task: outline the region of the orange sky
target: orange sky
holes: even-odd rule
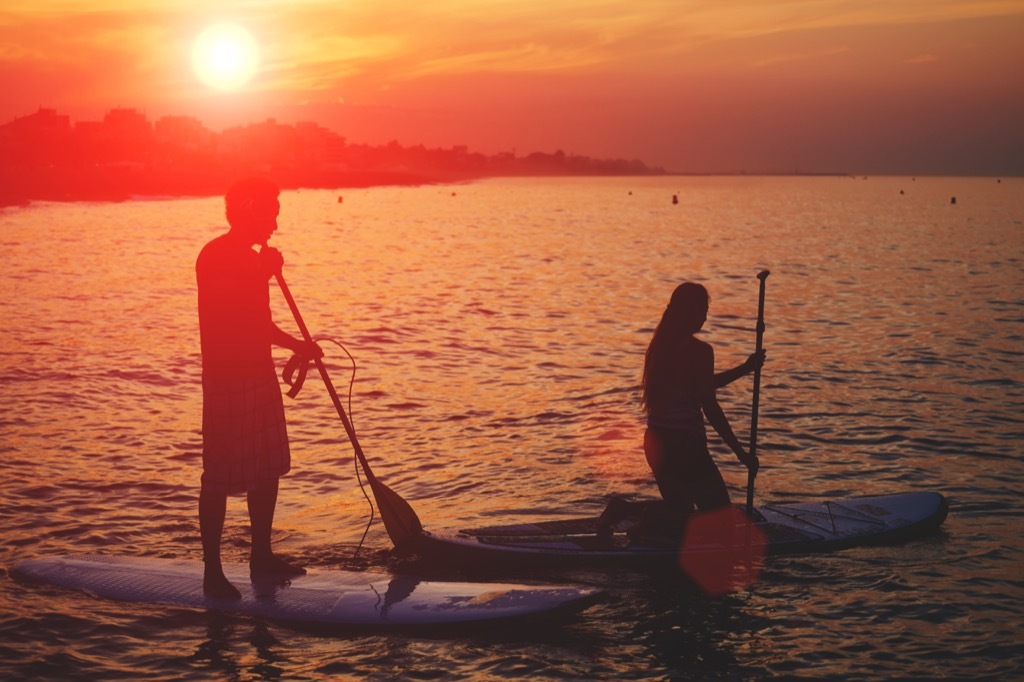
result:
[[[153,119],[166,114],[195,114],[214,129],[274,117],[281,121],[316,120],[355,142],[417,144],[446,147],[461,143],[483,153],[562,150],[597,157],[636,158],[677,171],[1024,174],[1024,2],[1017,0],[582,0],[258,0],[218,3],[203,0],[5,0],[0,12],[0,123],[48,106],[79,119],[99,119],[114,106],[141,108]],[[192,40],[206,25],[228,18],[252,31],[262,52],[261,70],[245,89],[231,94],[213,92],[194,75],[189,57]]]

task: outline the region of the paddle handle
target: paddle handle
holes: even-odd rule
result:
[[[760,386],[761,368],[759,365],[755,370],[754,374],[749,452],[751,458],[755,458],[757,453],[757,439],[758,417]],[[763,347],[763,335],[765,330],[764,315],[764,309],[766,285],[766,280],[770,273],[767,269],[757,274],[759,281],[759,291],[758,314],[756,333],[756,343],[755,352],[759,354]],[[755,470],[748,470],[748,478],[746,508],[748,514],[752,514],[753,510],[754,481],[756,476]]]
[[[322,358],[314,357],[315,364],[326,387],[352,445],[356,455],[371,485],[376,484],[376,479],[367,461],[360,445],[354,429],[343,407],[339,397],[328,374]],[[303,339],[309,344],[314,343],[299,311],[296,303],[282,275],[279,271],[275,275],[281,291],[285,298],[302,335]]]

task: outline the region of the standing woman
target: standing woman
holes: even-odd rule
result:
[[[644,440],[645,454],[662,496],[672,516],[679,519],[696,509],[706,511],[729,506],[730,500],[724,481],[708,450],[703,416],[710,423],[743,464],[756,473],[758,458],[750,456],[737,439],[716,397],[716,389],[752,372],[764,363],[764,350],[754,353],[741,365],[716,375],[714,371],[714,351],[712,346],[694,337],[707,319],[710,298],[706,289],[700,284],[686,282],[676,288],[655,332],[646,353],[642,384],[642,404],[647,414],[647,429]]]

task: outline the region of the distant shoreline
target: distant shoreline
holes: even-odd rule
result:
[[[64,168],[22,169],[16,174],[11,168],[0,169],[0,208],[27,206],[35,202],[97,202],[116,203],[151,198],[174,199],[222,196],[235,176],[228,177],[222,172],[198,173],[163,172],[122,167],[107,167],[98,172]],[[875,176],[845,173],[821,173],[673,172],[665,171],[632,174],[510,173],[487,174],[473,173],[443,173],[428,175],[410,172],[388,171],[340,171],[301,173],[285,172],[266,172],[284,190],[314,189],[337,190],[383,187],[413,187],[463,183],[489,179],[545,177],[551,178],[650,177],[668,178],[727,177],[827,177],[861,179],[898,176]],[[916,177],[955,177],[920,175]]]
[[[520,157],[508,152],[490,156],[473,152],[461,144],[448,149],[426,149],[422,144],[406,148],[394,141],[382,146],[349,143],[344,137],[311,121],[285,125],[272,119],[215,133],[191,116],[168,116],[151,123],[142,111],[122,108],[110,109],[102,120],[73,122],[55,109],[42,108],[0,126],[0,206],[21,205],[37,201],[120,201],[149,196],[221,196],[235,179],[258,172],[273,178],[282,189],[317,188],[332,189],[427,185],[509,175],[661,175],[664,169],[650,168],[638,160],[598,159],[557,151],[553,153],[536,152]]]
[[[21,206],[39,201],[58,202],[122,202],[141,197],[171,197],[176,198],[222,196],[236,176],[218,172],[181,173],[140,170],[124,167],[112,167],[90,171],[59,168],[43,169],[20,169],[17,174],[8,169],[0,169],[0,207]],[[347,189],[383,186],[413,186],[463,181],[477,178],[456,176],[435,178],[413,173],[385,171],[344,171],[339,172],[307,174],[299,178],[290,173],[265,173],[276,180],[282,189]]]
[[[40,201],[67,202],[119,202],[150,197],[171,198],[221,196],[235,179],[258,172],[270,177],[283,189],[346,189],[392,186],[424,186],[499,178],[544,177],[552,178],[619,177],[838,177],[869,179],[864,173],[783,171],[753,172],[748,170],[684,172],[652,167],[639,160],[593,158],[561,150],[517,155],[515,151],[484,155],[459,144],[447,149],[428,149],[421,144],[405,147],[394,140],[384,145],[357,144],[315,122],[280,123],[272,119],[214,132],[192,116],[165,116],[151,123],[143,112],[128,108],[110,109],[101,121],[73,121],[55,109],[42,108],[0,126],[0,207],[25,205]]]
[[[199,172],[180,172],[139,169],[128,166],[112,166],[90,169],[47,168],[43,169],[0,169],[0,207],[23,206],[39,201],[56,202],[122,202],[145,197],[160,197],[177,198],[222,196],[232,181],[242,175],[223,171]],[[298,172],[285,170],[265,172],[284,190],[305,189],[359,189],[390,186],[410,187],[469,182],[495,177],[614,177],[606,174],[493,174],[446,172],[431,174],[383,170]],[[645,174],[632,174],[627,177],[664,177],[672,174],[653,172]]]

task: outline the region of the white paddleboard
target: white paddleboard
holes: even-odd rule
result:
[[[594,601],[601,591],[594,588],[558,585],[536,585],[431,581],[405,575],[314,568],[284,584],[251,580],[247,563],[225,563],[225,575],[242,592],[241,600],[217,599],[203,595],[203,563],[192,561],[116,556],[56,556],[21,560],[12,570],[23,578],[85,591],[106,598],[237,612],[285,622],[380,628],[469,624],[508,620],[581,609]]]
[[[578,518],[471,529],[450,529],[421,533],[417,538],[417,551],[422,557],[466,563],[487,563],[507,567],[511,565],[578,565],[582,566],[623,565],[639,566],[680,560],[682,553],[718,553],[735,551],[732,543],[721,543],[712,538],[681,548],[678,542],[646,542],[633,540],[625,533],[631,523],[625,522],[613,528],[612,534],[597,536],[597,517]],[[863,545],[903,541],[939,527],[947,516],[948,504],[940,493],[918,492],[802,503],[767,504],[756,507],[753,539],[745,535],[746,515],[741,515],[733,537],[753,544],[762,554],[777,554],[823,552]]]

